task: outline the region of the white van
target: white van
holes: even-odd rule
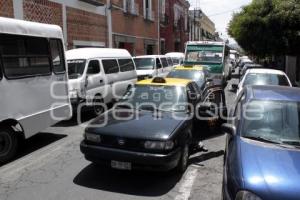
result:
[[[92,107],[95,114],[97,115],[101,114],[104,110],[103,106],[99,105],[102,103],[109,103],[122,97],[130,86],[136,83],[137,79],[137,75],[134,62],[129,52],[123,49],[99,48],[81,48],[67,51],[66,54],[68,64],[69,82],[69,91],[73,108],[77,108],[79,104],[86,104],[90,107]]]
[[[26,139],[54,124],[71,116],[70,101],[68,97],[67,72],[64,52],[63,37],[62,31],[59,26],[23,21],[0,17],[0,115],[0,163],[6,162],[14,156],[17,150],[20,139]]]
[[[172,61],[173,61],[173,65],[181,65],[183,64],[184,56],[185,58],[184,53],[178,52],[171,52],[164,55],[168,56],[166,57],[171,57]]]
[[[166,56],[158,55],[146,55],[144,56],[140,56],[134,57],[135,64],[138,77],[138,80],[141,80],[154,77],[155,76],[160,76],[164,77],[171,71],[173,67],[168,63],[167,58]]]

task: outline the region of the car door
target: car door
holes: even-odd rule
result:
[[[93,59],[95,60],[89,60],[89,61],[87,69],[86,85],[86,89],[87,97],[91,97],[87,99],[93,99],[99,88],[105,84],[104,81],[103,73],[102,73],[100,68],[100,64],[99,60]]]
[[[211,112],[217,115],[218,116],[213,116],[216,117],[222,121],[226,120],[227,116],[227,111],[225,95],[224,91],[222,86],[210,86],[212,87],[207,87],[203,92],[201,96],[201,102],[205,104],[213,104],[213,106],[211,106]]]

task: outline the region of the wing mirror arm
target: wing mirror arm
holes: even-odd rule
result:
[[[223,133],[225,134],[234,135],[236,134],[236,127],[234,125],[227,123],[223,123],[225,124],[222,124],[221,128]]]

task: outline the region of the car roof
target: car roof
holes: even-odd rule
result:
[[[259,68],[252,68],[247,70],[247,74],[251,73],[255,73],[268,74],[275,74],[280,75],[284,75],[286,74],[282,71],[273,69]]]
[[[12,34],[17,35],[23,35],[41,37],[54,38],[58,38],[62,39],[63,37],[62,29],[59,26],[40,23],[13,19],[10,18],[0,17],[0,33]]]
[[[189,41],[188,40],[187,45],[206,45],[204,44],[209,45],[223,45],[221,46],[225,45],[225,42],[211,41]]]
[[[174,57],[184,58],[185,57],[184,53],[178,52],[170,52],[166,54],[165,55],[165,56]]]
[[[67,60],[78,59],[84,59],[103,58],[131,58],[131,54],[126,50],[125,49],[107,48],[77,48],[79,49],[74,49],[66,51],[66,56]]]
[[[200,65],[188,66],[183,66],[179,65],[181,66],[176,66],[175,65],[174,70],[187,70],[192,71],[190,70],[197,71],[202,71],[206,68]]]
[[[259,85],[255,86],[247,86],[245,89],[248,94],[248,100],[254,100],[252,99],[261,100],[276,100],[281,101],[295,101],[300,102],[300,88],[291,87],[277,86],[262,85]]]
[[[147,85],[151,86],[152,84],[152,86],[156,85],[165,86],[186,86],[193,81],[188,79],[172,78],[163,78],[165,81],[165,83],[157,83],[152,81],[156,78],[152,78],[154,79],[148,79],[137,82],[136,85]]]
[[[140,56],[133,57],[136,58],[158,58],[165,57],[167,56],[159,55],[144,55]]]

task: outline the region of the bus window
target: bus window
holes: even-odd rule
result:
[[[52,64],[54,73],[64,73],[65,71],[65,66],[63,53],[63,49],[61,41],[57,39],[50,39],[50,45],[52,60]]]
[[[0,39],[0,50],[2,53],[2,60],[4,72],[5,76],[10,79],[17,78],[39,75],[49,75],[51,74],[49,54],[48,47],[48,42],[46,38],[41,38],[25,36],[20,36],[1,34]]]

